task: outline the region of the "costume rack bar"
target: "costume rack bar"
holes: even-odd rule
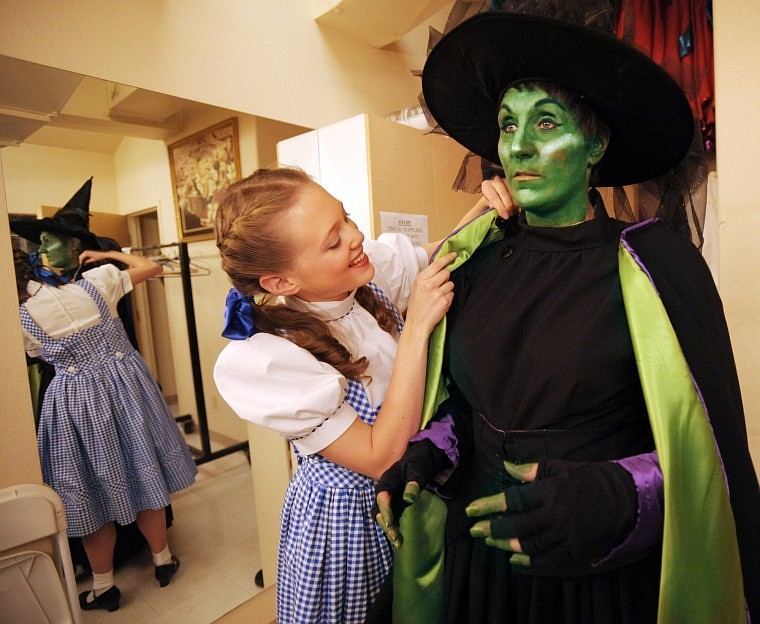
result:
[[[180,270],[186,319],[196,406],[201,442],[201,449],[189,446],[197,465],[225,456],[238,451],[249,451],[249,445],[248,441],[235,444],[213,451],[211,449],[199,351],[192,289],[190,260],[188,252],[187,243],[180,242],[135,248],[131,251],[138,252],[156,251],[164,248],[175,247],[179,249]],[[192,418],[188,415],[176,417],[177,422],[186,422]]]

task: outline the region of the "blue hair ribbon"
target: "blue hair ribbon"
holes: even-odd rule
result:
[[[225,315],[225,325],[222,331],[222,336],[229,339],[236,340],[244,340],[252,336],[259,331],[255,323],[252,305],[253,298],[249,296],[245,296],[236,289],[231,287],[226,299]]]

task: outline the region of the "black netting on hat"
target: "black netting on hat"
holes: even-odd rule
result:
[[[609,211],[614,217],[622,220],[634,222],[655,217],[661,218],[670,228],[691,239],[692,243],[701,249],[704,239],[703,229],[707,198],[707,176],[709,169],[700,133],[695,131],[693,143],[686,157],[675,167],[660,177],[629,187],[616,187],[612,190],[613,198]]]
[[[499,11],[554,18],[596,29],[610,35],[614,34],[614,26],[617,3],[610,0],[491,0],[488,4],[488,11]]]

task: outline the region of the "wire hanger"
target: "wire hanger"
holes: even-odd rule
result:
[[[170,243],[170,244],[146,246],[147,247],[134,248],[130,251],[143,253],[151,260],[160,264],[163,271],[159,278],[164,277],[181,277],[182,271],[181,263],[178,257],[174,254],[170,252],[166,253],[160,250],[172,247],[178,247],[180,243]],[[199,276],[206,276],[211,274],[211,270],[208,267],[190,260],[188,264],[190,275]],[[151,251],[160,253],[149,255],[145,253]]]

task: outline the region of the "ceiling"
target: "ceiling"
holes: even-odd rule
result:
[[[202,113],[207,106],[183,99],[94,78],[5,56],[0,56],[0,147],[17,146],[23,143],[113,154],[125,136],[164,140],[181,132],[184,122]],[[391,0],[381,3],[374,0],[318,0],[315,5],[317,23],[361,39],[375,47],[393,46],[394,50],[403,50],[405,45],[422,50],[426,44],[428,24],[450,7],[452,0]]]
[[[412,31],[423,25],[422,33],[426,37],[418,49],[425,50],[427,32],[424,26],[442,10],[448,10],[452,4],[452,0],[384,0],[380,2],[376,0],[314,0],[314,19],[318,24],[339,30],[352,36],[357,37],[376,48],[381,48],[401,41]],[[475,0],[458,0],[466,4]]]
[[[155,139],[164,139],[181,131],[184,119],[203,106],[183,99],[101,80],[0,55],[0,147],[19,145],[25,143],[108,153],[113,153],[125,136]]]

